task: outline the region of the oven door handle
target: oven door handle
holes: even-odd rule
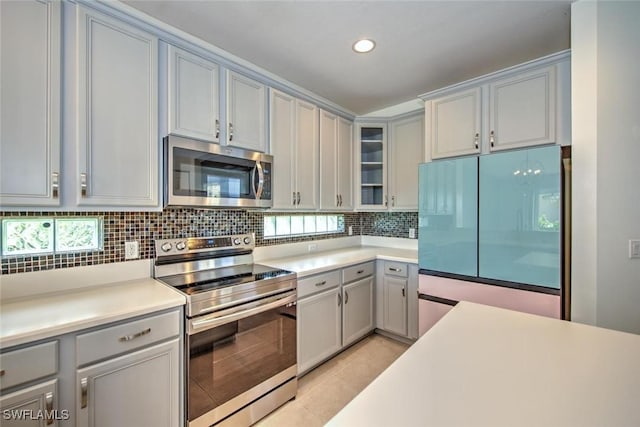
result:
[[[190,335],[241,319],[266,311],[295,302],[297,297],[296,291],[290,291],[283,295],[279,295],[256,302],[235,307],[215,313],[193,320],[189,320],[188,325],[188,334]]]

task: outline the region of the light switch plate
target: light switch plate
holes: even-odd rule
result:
[[[629,241],[629,258],[632,259],[636,259],[640,258],[640,239],[632,239],[630,240]]]
[[[415,228],[409,228],[409,238],[413,238],[412,239],[416,237],[415,230]]]

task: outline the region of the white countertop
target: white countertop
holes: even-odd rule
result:
[[[329,422],[327,426],[404,426],[492,426],[624,427],[640,426],[640,336],[606,329],[465,302],[461,302]]]
[[[186,300],[183,295],[167,286],[150,278],[146,278],[55,293],[21,298],[4,301],[0,304],[0,347],[4,348],[79,330],[161,310],[184,305]]]
[[[259,263],[273,267],[296,272],[299,278],[359,263],[378,259],[416,264],[418,263],[418,250],[371,246],[361,246],[321,252],[313,252],[298,256],[259,260]]]

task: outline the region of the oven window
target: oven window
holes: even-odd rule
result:
[[[280,307],[189,336],[189,391],[188,406],[189,420],[193,420],[213,409],[260,384],[296,363],[296,323],[294,306],[288,307]]]
[[[255,162],[221,155],[211,154],[175,147],[173,153],[173,194],[179,196],[189,196],[214,198],[247,199],[254,198],[252,186],[252,176],[254,172]]]

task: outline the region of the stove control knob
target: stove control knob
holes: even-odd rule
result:
[[[169,252],[172,248],[172,244],[168,242],[167,242],[161,245],[161,247],[162,251],[167,252]]]
[[[176,243],[176,249],[180,251],[184,250],[186,247],[186,243],[183,241],[181,241]]]
[[[240,245],[241,241],[239,238],[234,238],[233,243],[235,245]]]
[[[246,244],[247,245],[251,243],[251,238],[249,237],[245,237],[243,241],[245,245]]]

